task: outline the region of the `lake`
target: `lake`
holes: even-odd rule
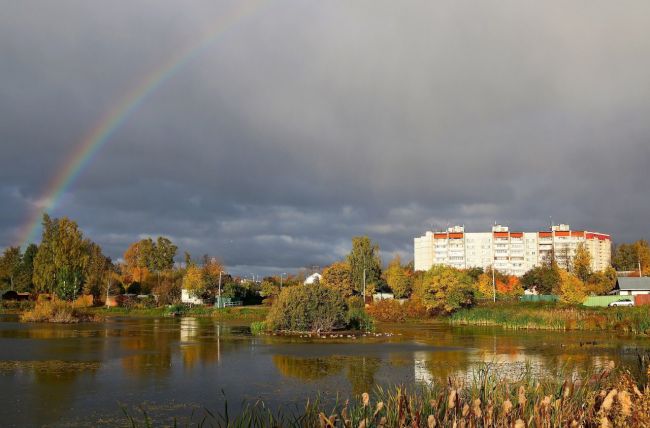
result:
[[[112,318],[104,322],[73,325],[23,324],[6,315],[0,323],[0,418],[3,426],[110,426],[125,422],[120,405],[131,407],[145,403],[150,412],[164,418],[170,415],[189,415],[194,407],[222,410],[226,397],[230,411],[236,410],[243,400],[263,400],[271,406],[289,403],[301,406],[308,397],[321,396],[323,400],[335,400],[337,391],[344,397],[370,390],[373,385],[424,384],[449,376],[464,376],[489,362],[502,374],[517,376],[527,368],[543,375],[589,371],[604,365],[610,360],[637,368],[637,353],[650,351],[650,340],[599,332],[568,333],[537,331],[509,331],[496,328],[461,327],[438,323],[409,326],[381,326],[377,333],[356,338],[310,338],[271,336],[252,336],[247,326],[213,321],[208,318]]]

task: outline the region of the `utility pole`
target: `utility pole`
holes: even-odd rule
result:
[[[366,298],[366,270],[364,267],[363,272],[363,296],[364,304],[365,306]]]
[[[492,269],[492,276],[493,294],[493,302],[496,302],[496,294],[495,275],[495,271],[494,266],[493,264],[491,271]]]
[[[218,307],[220,307],[222,302],[221,301],[221,293],[222,275],[223,271],[220,271],[219,274],[218,293]]]

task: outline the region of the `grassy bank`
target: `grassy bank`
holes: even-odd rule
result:
[[[372,394],[365,394],[332,404],[323,404],[319,400],[306,402],[303,408],[270,409],[261,401],[244,407],[236,416],[228,413],[227,403],[223,412],[198,411],[185,419],[175,419],[173,424],[204,427],[355,427],[467,427],[540,427],[563,426],[603,427],[620,426],[650,426],[650,389],[642,386],[626,372],[614,370],[610,367],[579,379],[569,375],[550,378],[536,378],[528,373],[516,380],[509,380],[499,376],[489,365],[474,373],[471,381],[445,380],[434,382],[430,387],[396,387],[385,389],[377,387]],[[143,410],[135,411],[136,417],[131,416],[130,411],[124,410],[131,426],[159,426]]]
[[[89,309],[94,313],[100,314],[109,317],[113,316],[128,317],[158,317],[169,316],[173,314],[181,316],[208,317],[219,320],[228,321],[238,321],[251,322],[264,320],[270,309],[266,306],[249,306],[231,307],[219,309],[211,307],[196,306],[189,308],[178,305],[174,305],[170,307],[142,308],[127,308],[121,307],[109,308],[99,307]]]
[[[650,310],[646,307],[588,307],[573,305],[565,305],[558,303],[513,303],[503,304],[497,303],[478,306],[456,312],[450,318],[451,324],[459,324],[497,326],[512,329],[580,330],[589,330],[616,331],[640,334],[650,334]]]

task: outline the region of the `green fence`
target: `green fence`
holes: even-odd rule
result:
[[[627,296],[613,295],[611,296],[589,296],[583,303],[584,306],[597,307],[606,307],[611,303],[617,301],[625,299],[629,299],[634,300],[634,296]]]
[[[523,302],[555,302],[559,300],[559,296],[555,295],[525,295],[520,297],[520,301]]]
[[[242,301],[233,299],[232,298],[222,297],[221,298],[217,297],[215,300],[214,307],[219,308],[223,308],[233,306],[240,306],[242,305]]]

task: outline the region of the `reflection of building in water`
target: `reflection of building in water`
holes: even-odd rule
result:
[[[415,382],[424,384],[428,385],[432,385],[434,380],[432,375],[427,367],[426,361],[427,359],[427,353],[425,352],[419,351],[414,353],[414,374]]]
[[[193,339],[197,337],[199,330],[199,324],[196,318],[187,317],[183,317],[180,321],[180,338],[181,342],[193,341]]]

